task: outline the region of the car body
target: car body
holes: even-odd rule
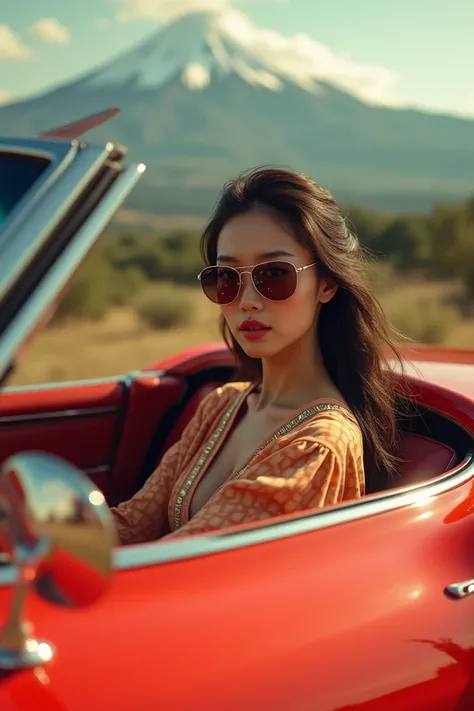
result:
[[[411,400],[419,408],[406,418],[400,455],[404,462],[399,480],[360,499],[305,514],[174,541],[117,548],[113,551],[113,571],[108,587],[93,603],[76,610],[54,604],[30,587],[19,578],[20,560],[7,555],[0,566],[0,625],[15,618],[12,599],[37,636],[54,644],[54,655],[42,663],[2,667],[2,637],[0,631],[0,710],[85,711],[169,708],[175,711],[349,711],[472,711],[474,703],[474,353],[420,347],[407,350],[408,373],[403,375]],[[0,140],[0,171],[2,155],[46,161],[43,168],[7,206],[0,236],[0,369],[4,384],[0,397],[0,461],[9,461],[20,452],[41,450],[73,463],[111,505],[131,496],[148,477],[209,390],[233,377],[236,363],[222,343],[192,349],[122,376],[32,387],[8,387],[7,376],[21,349],[50,313],[73,273],[144,170],[140,163],[124,167],[123,149],[115,146],[90,147],[63,133],[61,139]],[[16,531],[6,513],[0,520],[0,533]]]

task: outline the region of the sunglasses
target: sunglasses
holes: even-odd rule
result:
[[[252,267],[241,267],[242,271],[230,266],[218,265],[204,268],[198,276],[203,291],[207,298],[218,305],[228,305],[234,302],[238,297],[242,287],[242,277],[244,273],[250,274],[255,288],[262,297],[274,301],[284,301],[292,297],[297,288],[299,273],[315,265],[314,263],[298,268],[290,262],[284,261],[271,261],[258,264]]]

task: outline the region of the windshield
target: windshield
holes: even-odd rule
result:
[[[48,167],[51,161],[43,157],[27,154],[23,154],[4,152],[0,151],[0,230],[2,229],[8,217],[13,209]]]

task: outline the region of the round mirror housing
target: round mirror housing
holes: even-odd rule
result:
[[[79,607],[94,603],[105,591],[112,575],[113,551],[117,541],[113,518],[102,494],[80,470],[58,457],[40,452],[24,452],[6,459],[0,470],[0,544],[17,568],[18,576],[10,615],[0,637],[0,668],[21,668],[37,663],[25,653],[37,645],[45,652],[47,643],[32,639],[30,626],[17,613],[22,608],[28,587],[33,586],[41,597],[59,605]]]

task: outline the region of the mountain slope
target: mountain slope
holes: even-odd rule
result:
[[[196,15],[179,20],[151,37],[147,42],[77,81],[30,100],[0,108],[0,135],[32,134],[63,122],[112,106],[121,106],[121,113],[109,123],[89,133],[90,140],[114,139],[128,146],[132,156],[148,163],[147,180],[134,196],[133,203],[141,209],[168,212],[208,212],[223,181],[253,165],[274,163],[292,166],[304,171],[334,191],[340,200],[391,209],[426,209],[439,199],[461,199],[474,192],[474,121],[369,105],[338,88],[303,75],[299,77],[263,61],[254,47],[240,45],[214,15]]]

